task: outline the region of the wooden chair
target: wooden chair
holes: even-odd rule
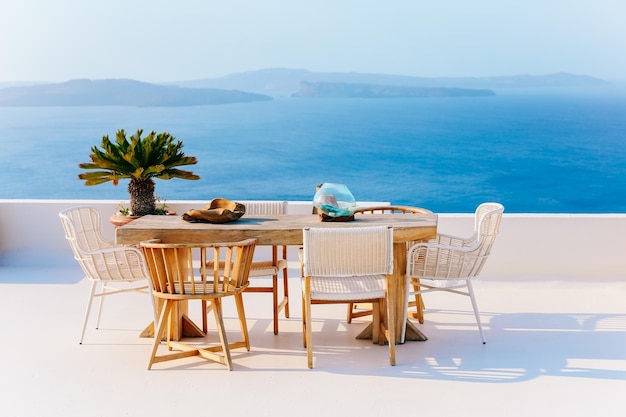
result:
[[[373,306],[373,339],[381,344],[388,342],[390,364],[395,366],[395,315],[391,312],[396,300],[393,292],[388,292],[388,280],[393,272],[393,228],[383,226],[360,228],[308,228],[303,230],[303,262],[304,274],[302,286],[303,294],[303,328],[304,344],[307,350],[307,360],[309,369],[313,367],[312,349],[312,325],[311,304],[319,304],[361,302],[370,302]],[[381,315],[381,304],[385,307]]]
[[[409,250],[407,258],[407,275],[408,279],[407,290],[408,295],[422,294],[434,291],[445,291],[470,297],[483,345],[485,340],[472,284],[472,279],[476,277],[480,272],[490,254],[492,246],[498,233],[504,207],[498,203],[483,203],[476,209],[475,232],[471,237],[466,239],[443,234],[439,234],[436,239],[426,242],[413,244]]]
[[[91,281],[91,286],[81,332],[79,343],[82,344],[84,337],[94,298],[100,299],[96,324],[97,329],[100,323],[104,297],[131,291],[137,291],[149,293],[147,282],[149,277],[142,252],[136,248],[120,246],[103,238],[101,231],[100,215],[97,209],[87,206],[81,206],[62,210],[59,214],[66,238],[69,243],[75,258],[81,267],[87,279]],[[148,297],[152,302],[152,310],[155,311],[153,297]]]
[[[274,334],[278,334],[279,330],[279,313],[284,310],[285,318],[289,318],[290,314],[289,309],[288,270],[287,257],[287,246],[271,246],[271,259],[260,260],[258,253],[252,264],[250,271],[250,278],[271,277],[271,285],[258,284],[262,280],[255,280],[250,286],[246,288],[245,292],[266,293],[272,293],[273,301],[273,328]],[[279,215],[286,214],[287,205],[287,201],[240,201],[246,208],[245,215]],[[279,286],[278,275],[282,270],[282,280],[283,294],[282,299],[279,299]],[[206,318],[203,321],[203,329],[206,333]],[[203,304],[203,308],[206,314],[206,305]],[[213,268],[212,263],[209,263],[209,268]]]
[[[432,211],[423,208],[406,206],[373,206],[371,207],[363,207],[355,209],[355,215],[364,214],[432,214]],[[371,306],[365,305],[361,303],[352,303],[348,306],[347,317],[347,322],[351,323],[354,318],[367,316],[372,314]],[[423,310],[423,303],[420,295],[415,295],[415,301],[410,303],[410,306],[416,306],[419,313]]]
[[[232,371],[232,363],[230,349],[244,347],[249,350],[250,346],[242,296],[242,293],[248,285],[249,272],[254,252],[256,239],[250,239],[234,243],[174,244],[161,243],[157,240],[141,242],[150,274],[153,295],[162,302],[155,340],[148,365],[148,370],[156,363],[198,355],[225,365]],[[172,340],[168,327],[171,321],[176,319],[172,313],[174,306],[178,301],[200,300],[211,303],[217,325],[220,342],[219,346],[200,346]],[[236,303],[242,340],[230,343],[228,341],[222,315],[222,298],[233,296]],[[157,355],[161,340],[165,335],[168,350],[176,349],[180,352]],[[205,266],[210,258],[223,260],[223,269],[215,268],[210,270]],[[199,275],[194,267],[194,255],[201,266]]]

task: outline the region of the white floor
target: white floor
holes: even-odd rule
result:
[[[145,369],[152,340],[137,337],[150,318],[149,301],[145,296],[129,294],[107,299],[100,330],[89,327],[83,346],[78,341],[89,283],[81,279],[78,269],[0,268],[0,310],[2,317],[0,368],[0,416],[93,416],[232,415],[236,416],[389,415],[400,413],[428,416],[505,416],[625,416],[626,408],[626,282],[619,280],[544,279],[530,278],[502,281],[483,276],[475,285],[488,343],[481,345],[468,298],[438,293],[427,297],[426,323],[419,326],[430,339],[425,342],[408,342],[397,347],[397,367],[389,366],[387,348],[353,338],[365,325],[366,319],[345,323],[345,306],[314,306],[313,314],[320,318],[314,329],[315,369],[308,370],[301,335],[299,270],[291,270],[291,319],[281,319],[279,336],[271,333],[270,294],[245,294],[252,345],[251,351],[233,350],[234,370],[196,358],[154,365],[150,372]],[[231,320],[226,324],[235,331],[238,325]],[[235,318],[232,307],[225,314]]]

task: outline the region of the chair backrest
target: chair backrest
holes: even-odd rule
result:
[[[491,251],[493,244],[498,233],[504,207],[498,203],[485,203],[480,205],[476,211],[477,229],[472,240],[467,240],[461,246],[454,245],[431,243],[416,244],[411,247],[408,254],[407,272],[408,276],[430,279],[455,279],[467,277],[474,277],[480,273]]]
[[[472,237],[468,240],[477,240],[478,238],[481,222],[485,215],[491,211],[499,208],[503,206],[498,203],[487,202],[485,203],[481,203],[476,209],[474,215],[474,231]]]
[[[499,228],[504,208],[500,203],[483,203],[476,209],[476,231],[474,235],[474,241],[471,246],[472,250],[465,255],[464,261],[459,263],[462,267],[463,271],[460,275],[476,276],[480,273],[491,251],[494,242],[499,231]]]
[[[393,273],[393,228],[386,226],[378,226],[374,227],[358,227],[304,228],[303,233],[303,253],[304,275],[321,277],[328,276],[350,276],[383,274],[387,275]]]
[[[157,293],[190,298],[210,294],[217,296],[222,296],[234,294],[244,289],[248,284],[250,268],[256,243],[256,239],[249,239],[238,242],[220,243],[167,244],[157,240],[141,242],[150,274],[153,292]],[[213,268],[206,267],[208,260],[221,259],[223,263],[220,267],[220,262],[212,262]],[[199,273],[197,267],[199,261]]]
[[[374,206],[372,207],[360,207],[355,210],[355,214],[397,214],[395,213],[404,214],[408,213],[413,214],[432,214],[432,211],[423,208],[406,206]]]
[[[478,256],[485,257],[489,255],[496,237],[499,232],[499,229],[504,208],[502,204],[489,202],[480,204],[476,211],[476,233],[477,243],[479,247]]]
[[[244,204],[246,208],[245,214],[252,215],[279,215],[286,214],[287,210],[287,201],[240,201],[240,203]]]
[[[142,252],[136,249],[128,247],[120,247],[102,237],[100,230],[100,214],[94,207],[81,206],[64,210],[59,213],[66,237],[72,249],[75,258],[88,278],[93,280],[114,281],[133,281],[147,278],[147,274],[144,265]]]
[[[69,242],[76,256],[77,250],[88,251],[98,250],[115,246],[112,242],[107,241],[101,234],[100,216],[99,212],[95,208],[87,206],[80,206],[67,209],[58,213],[62,223],[66,238]]]

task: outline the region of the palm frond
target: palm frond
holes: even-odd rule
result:
[[[85,180],[85,185],[95,185],[109,181],[116,183],[120,178],[155,178],[166,179],[178,178],[192,180],[198,180],[199,176],[189,171],[178,170],[174,167],[197,164],[197,158],[186,156],[182,151],[183,143],[167,132],[159,133],[152,131],[142,138],[143,130],[139,129],[132,135],[128,136],[123,128],[116,132],[114,143],[110,140],[108,135],[103,136],[100,147],[95,146],[91,148],[90,162],[80,163],[79,168],[93,172],[80,174],[78,179]]]

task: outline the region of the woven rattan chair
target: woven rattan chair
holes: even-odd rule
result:
[[[432,214],[432,211],[423,208],[406,206],[373,206],[371,207],[363,207],[355,209],[355,215],[364,214]],[[361,303],[350,303],[347,312],[347,322],[351,323],[354,318],[367,316],[372,314],[371,306]],[[412,304],[421,303],[421,295],[415,295],[416,300]]]
[[[100,215],[96,208],[85,206],[81,206],[62,210],[59,214],[66,237],[70,245],[76,260],[82,268],[86,278],[91,281],[91,286],[81,332],[79,344],[82,344],[84,337],[94,298],[100,299],[96,324],[96,328],[99,327],[104,297],[130,291],[140,291],[149,293],[147,284],[148,276],[142,252],[136,248],[119,246],[105,239],[101,234]],[[152,297],[146,297],[152,300],[152,309],[154,312],[154,305]]]
[[[273,299],[273,328],[274,334],[278,334],[279,330],[279,315],[281,311],[284,311],[285,318],[289,318],[290,312],[289,313],[287,250],[287,246],[271,246],[271,259],[260,259],[258,253],[252,264],[250,271],[250,278],[271,277],[271,285],[267,284],[266,285],[260,284],[261,280],[253,280],[251,284],[244,292],[267,293],[272,293]],[[287,201],[240,201],[246,208],[245,215],[279,215],[286,214]],[[283,295],[281,300],[279,296],[279,282],[278,275],[282,272],[282,279]],[[206,319],[203,320],[203,328],[206,333]],[[206,313],[206,305],[203,305],[204,310]],[[208,266],[212,268],[211,262]]]
[[[242,296],[242,293],[248,285],[250,268],[255,248],[255,239],[250,239],[233,243],[184,244],[169,244],[156,241],[141,242],[150,274],[153,294],[162,304],[153,347],[148,365],[148,370],[156,363],[198,355],[225,365],[232,371],[232,363],[230,349],[244,347],[249,350],[250,346]],[[172,312],[176,302],[198,300],[211,303],[220,339],[220,345],[206,346],[191,345],[180,341],[172,341],[170,332],[166,331],[170,322],[176,318]],[[222,314],[222,298],[233,296],[236,303],[242,340],[229,343],[227,337]],[[210,270],[206,267],[207,259],[220,259],[224,262],[222,270],[215,268]],[[179,350],[177,352],[158,355],[159,346],[164,335],[169,350]],[[194,256],[197,264],[201,265],[199,272],[194,266]]]
[[[504,207],[498,203],[483,203],[476,209],[475,228],[475,233],[470,237],[466,239],[443,234],[439,234],[436,239],[423,243],[415,243],[409,250],[407,260],[407,295],[423,294],[434,291],[445,291],[470,297],[483,345],[485,340],[472,284],[472,279],[478,275],[490,254],[492,246],[498,233]]]
[[[308,228],[303,230],[303,261],[304,275],[302,284],[303,296],[303,328],[304,344],[307,349],[307,360],[309,369],[313,367],[312,338],[312,325],[311,304],[321,304],[359,302],[369,302],[373,304],[373,339],[381,344],[388,341],[390,365],[395,365],[395,319],[391,309],[395,306],[393,293],[387,291],[389,277],[393,272],[393,229],[385,226],[361,228]],[[380,306],[384,304],[386,308],[381,315]]]

